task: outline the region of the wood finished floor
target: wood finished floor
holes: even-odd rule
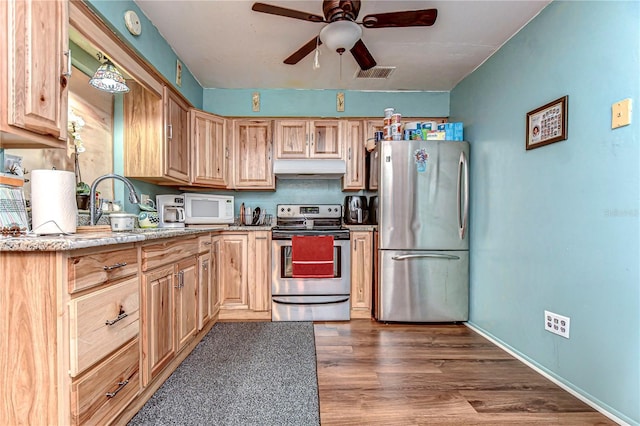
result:
[[[463,325],[417,325],[383,324],[367,320],[353,320],[347,323],[315,323],[315,332],[321,425],[528,425],[615,425],[609,419],[548,380],[484,338]]]

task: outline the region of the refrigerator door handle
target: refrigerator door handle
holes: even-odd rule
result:
[[[392,260],[404,260],[409,259],[430,258],[438,259],[459,260],[460,257],[452,255],[445,254],[429,253],[425,254],[410,254],[404,255],[392,256]]]
[[[468,184],[469,177],[468,174],[468,161],[463,150],[460,155],[458,170],[458,179],[457,183],[458,195],[458,201],[457,205],[458,211],[458,218],[459,236],[461,240],[464,239],[466,231],[468,218],[469,197]]]

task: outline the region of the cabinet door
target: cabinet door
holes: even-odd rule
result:
[[[123,157],[124,163],[124,174],[128,177],[162,180],[163,172],[163,154],[164,150],[163,135],[163,101],[161,95],[154,93],[135,81],[127,81],[130,91],[123,96],[124,122],[124,153]]]
[[[271,307],[271,240],[269,231],[256,231],[250,233],[250,237],[249,258],[253,260],[250,270],[249,283],[249,309],[255,312],[259,312],[270,311]]]
[[[145,345],[143,349],[144,357],[147,361],[143,366],[143,384],[148,384],[175,356],[174,343],[174,312],[173,289],[175,281],[173,265],[162,268],[143,274],[143,286],[145,306],[143,321],[143,341]]]
[[[348,190],[359,190],[365,188],[365,152],[364,145],[365,141],[363,129],[364,126],[362,121],[348,121],[345,123],[346,129],[346,142],[345,147],[346,169],[346,173],[343,180],[343,189]]]
[[[197,322],[198,302],[197,295],[198,275],[197,262],[195,257],[191,257],[182,261],[177,264],[177,282],[174,286],[175,308],[176,352],[178,352],[193,338],[197,330]]]
[[[204,326],[210,319],[210,304],[211,298],[210,294],[211,278],[211,257],[209,253],[198,255],[198,272],[199,270],[198,281],[198,331],[202,330]]]
[[[192,157],[192,183],[212,187],[227,188],[227,175],[228,149],[226,142],[226,120],[220,117],[197,110],[191,109],[190,114]]]
[[[234,139],[235,187],[238,189],[275,189],[275,180],[273,175],[272,160],[272,126],[271,121],[238,120],[234,122]]]
[[[372,232],[351,232],[351,292],[351,318],[371,318],[372,273]]]
[[[220,274],[221,266],[220,268],[221,236],[216,236],[212,238],[211,253],[210,252],[211,258],[211,271],[210,275],[211,279],[211,283],[209,291],[210,303],[209,301],[210,317],[213,318],[218,314],[221,302],[220,299]]]
[[[68,48],[68,16],[67,1],[60,0],[50,1],[13,0],[0,2],[0,26],[6,21],[0,56],[0,62],[4,63],[2,77],[7,90],[3,94],[2,116],[1,124],[28,131],[20,134],[27,137],[30,132],[47,138],[37,138],[37,142],[42,142],[46,146],[61,148],[66,147],[67,129],[67,116],[68,74],[71,70]]]
[[[309,137],[308,120],[279,120],[275,122],[275,134],[274,138],[276,149],[276,159],[286,159],[307,158],[309,154]]]
[[[343,153],[341,141],[341,128],[339,120],[315,120],[310,122],[310,145],[309,156],[312,158],[326,158],[339,159],[343,158]]]
[[[367,185],[368,189],[374,191],[378,190],[378,185],[380,169],[379,158],[379,149],[377,148],[373,151],[367,154],[369,165],[369,173]],[[383,120],[367,121],[367,130],[365,136],[366,139],[375,137],[375,132],[384,130]]]
[[[248,238],[246,234],[228,234],[222,236],[220,242],[220,254],[219,265],[224,266],[219,269],[221,306],[222,309],[249,309],[249,303],[247,269],[248,251]]]
[[[165,86],[164,91],[165,125],[165,175],[180,181],[189,182],[190,153],[189,144],[188,111],[188,105],[175,93]]]

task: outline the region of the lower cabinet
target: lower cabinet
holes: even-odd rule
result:
[[[372,256],[373,244],[371,231],[353,231],[350,233],[351,247],[351,318],[370,318],[372,308],[371,301],[373,281],[372,277],[373,269]]]
[[[271,240],[270,231],[253,231],[249,232],[225,233],[220,236],[219,244],[220,248],[216,266],[218,273],[220,288],[220,307],[219,318],[233,320],[270,320],[271,294],[270,250]]]
[[[143,338],[143,384],[146,385],[153,380],[193,337],[197,331],[197,323],[198,301],[197,297],[198,279],[197,258],[199,241],[195,238],[187,239],[170,239],[160,243],[146,245],[142,247],[142,264],[143,271],[142,284],[143,310],[146,314],[143,320],[142,334]],[[155,269],[148,269],[153,265]],[[162,264],[155,268],[158,263]]]

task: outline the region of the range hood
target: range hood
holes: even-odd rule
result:
[[[346,163],[344,160],[330,159],[297,159],[293,160],[274,160],[273,166],[273,170],[276,177],[282,179],[338,179],[343,177],[346,171]]]

